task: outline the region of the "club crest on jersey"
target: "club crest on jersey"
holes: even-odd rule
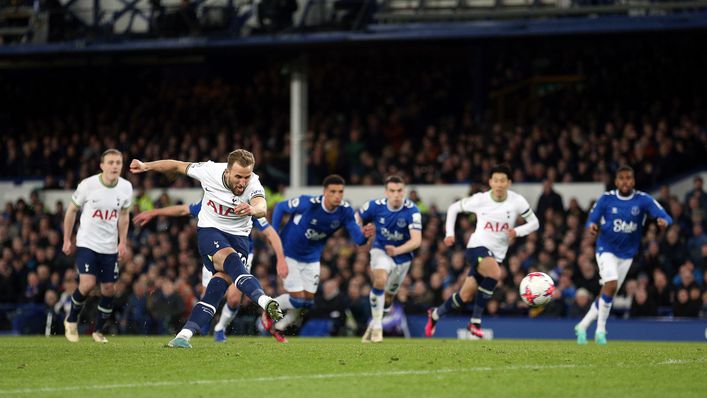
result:
[[[333,229],[337,229],[340,225],[340,221],[338,220],[333,220],[330,225],[330,228]]]
[[[404,228],[407,224],[406,220],[403,218],[398,218],[396,223],[398,227]]]
[[[638,216],[640,212],[640,210],[638,206],[632,206],[631,210],[631,214],[634,216]]]

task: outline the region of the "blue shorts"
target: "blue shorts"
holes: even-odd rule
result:
[[[96,276],[98,282],[103,283],[114,283],[118,278],[119,273],[118,260],[118,254],[106,254],[98,253],[90,249],[83,247],[77,247],[76,254],[76,266],[80,274],[90,274]]]
[[[213,255],[220,250],[227,247],[233,248],[239,255],[243,264],[246,264],[249,252],[250,242],[249,236],[232,235],[221,231],[215,228],[197,228],[197,235],[198,247],[204,266],[212,273],[216,272],[212,259]]]
[[[475,247],[466,249],[465,256],[467,263],[471,265],[468,275],[471,276],[477,277],[476,268],[481,261],[485,258],[490,257],[495,258],[493,253],[489,249],[484,246]]]

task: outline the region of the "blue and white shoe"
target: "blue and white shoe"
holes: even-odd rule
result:
[[[218,343],[220,343],[225,342],[227,338],[225,334],[225,328],[224,330],[216,331],[214,331],[214,341]]]
[[[173,339],[168,343],[167,343],[166,347],[171,348],[192,348],[192,347],[188,340],[185,339],[181,337],[176,337]]]
[[[583,329],[578,325],[574,326],[574,331],[577,338],[577,341],[576,339],[578,345],[585,345],[587,344],[586,331],[587,330]]]
[[[608,333],[604,332],[596,332],[595,335],[595,340],[596,344],[601,345],[606,345],[607,343],[606,334]]]

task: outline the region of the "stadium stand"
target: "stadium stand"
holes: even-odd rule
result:
[[[306,137],[309,184],[318,185],[326,174],[341,173],[352,185],[376,185],[389,173],[401,173],[413,184],[464,184],[472,192],[481,190],[491,164],[506,160],[514,166],[514,182],[609,182],[618,164],[629,163],[636,169],[638,189],[653,190],[682,174],[698,172],[707,154],[704,96],[694,79],[704,73],[707,55],[679,35],[664,32],[659,35],[513,39],[486,42],[403,45],[321,50],[310,64],[310,128]],[[65,65],[30,61],[31,68],[10,68],[0,76],[3,133],[0,139],[0,178],[16,181],[41,179],[45,188],[74,189],[79,181],[95,172],[98,155],[107,147],[118,147],[129,158],[177,158],[195,160],[220,157],[235,145],[252,149],[258,161],[258,173],[276,194],[288,183],[288,76],[282,73],[289,56],[246,52],[241,59],[206,51],[190,56],[165,53],[162,63],[148,57],[78,57]],[[542,230],[510,248],[501,286],[486,310],[492,316],[575,317],[583,313],[600,288],[592,250],[582,228],[588,210],[575,204],[560,209],[549,192],[538,206]],[[31,333],[60,331],[68,295],[75,287],[73,260],[60,252],[63,203],[45,203],[39,190],[28,199],[5,203],[0,220],[0,329]],[[697,188],[686,197],[674,197],[666,186],[657,197],[677,222],[664,234],[651,225],[633,271],[613,310],[617,316],[707,317],[707,239],[705,222],[707,193]],[[194,223],[186,219],[158,219],[143,229],[130,227],[130,249],[117,286],[114,333],[174,333],[200,294]],[[419,199],[425,211],[423,242],[399,295],[399,304],[407,314],[422,314],[457,290],[465,269],[461,245],[449,252],[440,245],[444,210]],[[336,333],[360,333],[365,326],[370,285],[367,256],[341,235],[329,241],[323,257],[321,280],[327,289],[316,296],[321,308],[342,310]],[[541,311],[529,311],[517,297],[518,282],[530,269],[550,273],[558,283],[555,301]],[[194,187],[194,180],[126,175],[138,191],[132,213],[175,202],[166,194],[155,203],[142,192],[155,187]],[[282,292],[267,245],[257,236],[254,271],[269,295]],[[67,28],[64,33],[86,34],[74,14],[75,30]],[[472,219],[464,219],[456,227],[470,233]],[[249,304],[242,312],[253,319],[257,308]],[[450,2],[429,2],[424,7],[448,7]],[[695,32],[694,43],[704,39],[705,32]]]

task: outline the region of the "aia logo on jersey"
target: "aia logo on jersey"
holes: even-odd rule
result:
[[[106,221],[110,221],[118,218],[118,214],[117,210],[113,209],[114,210],[104,210],[96,209],[92,215],[92,218],[97,218]]]
[[[216,213],[221,216],[227,217],[231,216],[235,217],[236,215],[235,210],[234,208],[215,203],[211,200],[209,200],[206,205],[210,208]]]
[[[510,225],[507,223],[492,222],[488,221],[484,226],[484,230],[487,230],[493,232],[502,232],[507,231],[510,229]]]

